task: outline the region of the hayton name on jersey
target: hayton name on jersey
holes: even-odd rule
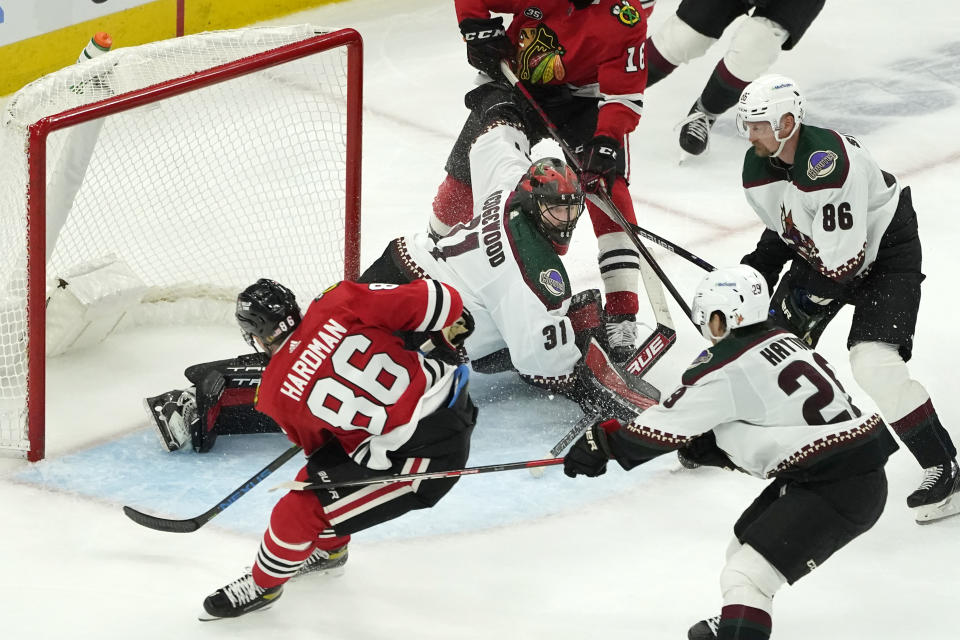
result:
[[[343,325],[331,318],[317,332],[315,337],[305,345],[301,354],[291,366],[281,387],[280,392],[296,401],[302,400],[303,391],[309,385],[309,380],[325,360],[336,348],[347,331]],[[291,344],[291,350],[298,347],[298,344]]]

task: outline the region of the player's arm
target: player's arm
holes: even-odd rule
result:
[[[455,0],[455,9],[458,22],[471,18],[478,19],[483,19],[490,18],[491,13],[500,13],[513,14],[522,9],[526,3],[522,3],[515,0]]]
[[[454,324],[463,314],[463,303],[459,292],[453,287],[438,280],[415,280],[410,283],[402,285],[377,283],[355,285],[365,289],[364,295],[355,302],[363,308],[357,309],[359,315],[366,321],[395,332],[431,332],[441,330]]]
[[[639,21],[631,27],[612,21],[606,27],[611,33],[598,34],[610,41],[607,59],[600,63],[597,71],[599,95],[600,99],[597,124],[593,138],[584,145],[582,160],[585,190],[597,192],[601,179],[609,193],[617,177],[618,167],[624,167],[629,160],[625,155],[627,135],[634,130],[641,116],[647,77],[643,51],[646,34],[646,20],[639,16]]]
[[[646,37],[645,21],[641,21],[624,37],[618,38],[619,44],[611,49],[610,56],[607,60],[601,63],[598,69],[598,81],[600,97],[597,126],[595,132],[595,136],[606,136],[620,140],[635,128],[642,114],[644,95],[647,82],[647,71],[643,56],[643,48]],[[626,28],[621,25],[613,24],[617,28]]]
[[[719,424],[732,420],[735,416],[735,406],[729,380],[724,376],[710,376],[690,385],[681,385],[663,402],[646,410],[631,421],[624,424],[614,419],[599,419],[571,449],[565,459],[565,472],[571,477],[578,475],[596,476],[605,472],[607,460],[613,459],[628,470],[663,454],[679,449]]]

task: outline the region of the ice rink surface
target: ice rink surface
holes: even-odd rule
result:
[[[719,611],[718,576],[733,523],[765,483],[743,475],[714,470],[682,471],[671,455],[626,474],[617,468],[601,478],[569,480],[552,468],[539,481],[521,471],[466,478],[437,506],[355,537],[346,574],[338,579],[309,578],[291,583],[275,608],[235,620],[201,624],[195,617],[206,594],[239,576],[253,560],[276,493],[264,490],[297,472],[293,461],[197,533],[177,535],[143,529],[122,516],[120,504],[181,518],[201,514],[286,447],[282,436],[224,437],[209,456],[163,452],[146,423],[141,398],[184,384],[183,367],[243,351],[236,328],[204,327],[194,330],[151,328],[116,336],[96,350],[55,359],[49,370],[48,460],[35,465],[0,459],[0,503],[3,509],[0,596],[0,637],[13,639],[122,638],[315,638],[353,640],[396,638],[680,639],[693,622]],[[794,51],[783,54],[773,70],[792,76],[805,91],[809,121],[855,134],[885,169],[912,187],[924,246],[924,295],[911,371],[928,389],[947,429],[960,441],[955,369],[958,354],[955,320],[960,162],[960,43],[960,14],[949,4],[924,3],[911,14],[890,0],[830,2]],[[363,265],[368,264],[392,237],[424,228],[446,155],[466,115],[461,99],[473,81],[450,0],[351,0],[273,21],[358,29],[365,41],[363,200]],[[902,450],[889,462],[890,496],[886,512],[874,528],[775,599],[774,639],[960,638],[954,607],[960,590],[960,518],[920,528],[903,503],[922,476],[912,457]],[[703,58],[678,70],[646,94],[644,117],[631,138],[632,192],[640,223],[717,265],[734,263],[754,245],[762,228],[744,201],[738,177],[746,142],[735,136],[730,113],[717,122],[708,155],[679,166],[675,126],[685,115],[724,49],[725,39]],[[471,465],[540,457],[580,415],[574,404],[539,393],[508,375],[474,376],[473,392],[481,408]],[[667,393],[704,343],[672,305],[680,341],[649,378]],[[590,225],[583,223],[565,262],[576,290],[600,286]],[[820,346],[860,405],[872,406],[851,379],[845,346],[850,314],[847,310],[828,329]],[[682,293],[689,295],[701,275],[696,268],[662,251],[653,250]],[[650,23],[653,31],[676,9],[677,1],[660,0]]]

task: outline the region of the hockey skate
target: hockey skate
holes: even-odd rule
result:
[[[607,338],[608,352],[611,360],[617,364],[624,364],[634,353],[636,348],[637,332],[636,316],[632,314],[608,316],[605,327]]]
[[[274,601],[282,595],[283,585],[265,589],[255,584],[251,574],[247,574],[219,589],[205,599],[203,605],[205,611],[197,617],[202,621],[206,621],[227,618],[237,617],[253,611],[266,609],[272,605]]]
[[[719,615],[698,622],[688,630],[688,640],[714,640],[717,638],[720,619]]]
[[[684,120],[679,123],[678,128],[680,128],[679,143],[684,153],[681,157],[681,162],[690,156],[697,156],[703,154],[709,146],[710,131],[716,120],[716,115],[711,114],[705,110],[698,99]]]
[[[293,578],[299,578],[309,574],[320,575],[324,575],[334,577],[344,574],[344,566],[348,559],[348,545],[343,546],[329,551],[317,548],[313,552],[301,566]]]
[[[960,513],[960,472],[957,461],[953,460],[949,463],[926,468],[924,472],[924,478],[919,488],[907,497],[907,505],[914,510],[917,524],[929,524],[938,520]]]
[[[195,390],[191,388],[186,390],[174,390],[155,397],[145,398],[144,406],[156,424],[161,443],[168,452],[176,451],[191,440],[190,426],[197,417]]]

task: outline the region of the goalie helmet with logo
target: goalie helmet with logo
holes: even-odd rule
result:
[[[559,255],[565,254],[569,246],[573,231],[584,208],[584,196],[578,178],[572,169],[560,159],[549,157],[534,162],[525,173],[519,182],[514,193],[514,201],[524,213],[532,218],[540,231],[551,243]]]
[[[246,342],[255,348],[259,347],[269,354],[276,350],[296,328],[302,320],[301,312],[294,295],[287,287],[275,281],[261,278],[238,295],[236,306],[236,318]]]

